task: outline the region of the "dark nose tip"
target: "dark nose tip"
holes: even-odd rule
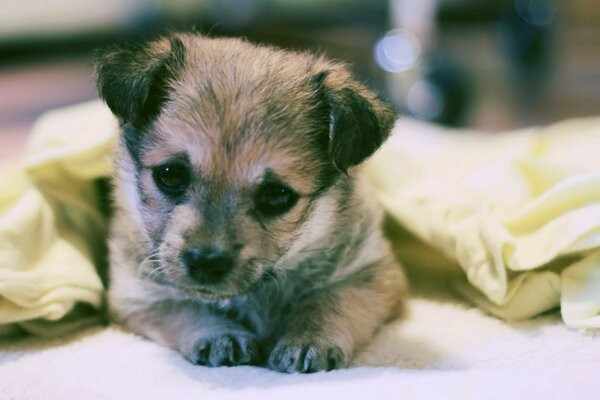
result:
[[[233,260],[231,256],[222,250],[210,247],[196,247],[184,252],[182,256],[183,261],[187,268],[190,276],[199,283],[206,284],[215,283],[221,279],[233,266]]]

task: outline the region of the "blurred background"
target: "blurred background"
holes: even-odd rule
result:
[[[0,0],[0,159],[21,150],[34,120],[45,110],[96,98],[90,63],[92,49],[112,43],[150,37],[174,29],[192,29],[212,35],[245,37],[253,41],[295,49],[307,49],[349,62],[357,76],[392,102],[403,114],[449,126],[470,127],[495,132],[526,126],[552,123],[565,118],[598,114],[600,110],[600,0],[219,0]]]

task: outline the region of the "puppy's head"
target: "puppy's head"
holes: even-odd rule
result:
[[[347,169],[359,164],[376,150],[388,135],[394,120],[394,112],[353,79],[344,67],[310,55],[257,46],[235,39],[210,39],[195,35],[176,35],[140,45],[110,49],[98,57],[96,70],[100,95],[122,124],[117,180],[122,206],[147,242],[145,251],[158,259],[151,276],[160,276],[162,282],[203,298],[223,298],[243,292],[274,268],[293,268],[292,259],[313,246],[323,248],[349,208],[344,204],[352,190],[351,180],[346,174]]]

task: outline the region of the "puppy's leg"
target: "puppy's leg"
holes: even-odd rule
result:
[[[185,301],[163,301],[149,304],[125,315],[121,315],[122,322],[131,329],[178,351],[192,363],[211,366],[251,364],[259,362],[259,349],[255,335],[239,324],[215,313],[206,305]]]
[[[313,372],[338,368],[348,364],[356,348],[369,340],[377,328],[400,311],[401,300],[405,289],[405,281],[399,266],[390,257],[385,261],[365,268],[360,272],[329,288],[317,291],[299,305],[291,316],[283,335],[271,353],[268,362],[270,368],[284,372]]]
[[[138,260],[129,260],[122,248],[114,245],[112,249],[111,283],[108,293],[109,308],[112,319],[134,331],[171,348],[179,352],[193,363],[212,366],[248,364],[259,362],[259,350],[255,336],[242,326],[216,313],[208,304],[184,299],[177,293],[172,293],[171,289],[139,277],[134,265],[139,264]]]

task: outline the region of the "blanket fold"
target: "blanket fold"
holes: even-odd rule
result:
[[[467,278],[456,282],[456,288],[478,305],[497,316],[511,320],[528,318],[560,305],[564,321],[571,327],[582,328],[599,327],[599,297],[593,289],[600,287],[600,160],[596,155],[600,145],[600,118],[566,121],[544,129],[529,129],[500,135],[472,132],[453,132],[410,121],[399,121],[395,135],[369,163],[368,173],[377,188],[376,195],[389,213],[408,230],[429,245],[440,250],[464,270]]]
[[[34,127],[25,153],[21,159],[5,161],[0,168],[2,179],[0,183],[0,325],[4,325],[2,332],[14,333],[15,329],[6,328],[10,323],[21,329],[40,335],[55,335],[99,320],[99,316],[89,311],[102,307],[102,283],[96,270],[105,255],[106,221],[101,212],[99,191],[97,179],[110,175],[110,156],[117,131],[117,125],[110,112],[98,103],[92,102],[49,113],[42,117]],[[81,307],[77,304],[86,304],[91,307]]]

